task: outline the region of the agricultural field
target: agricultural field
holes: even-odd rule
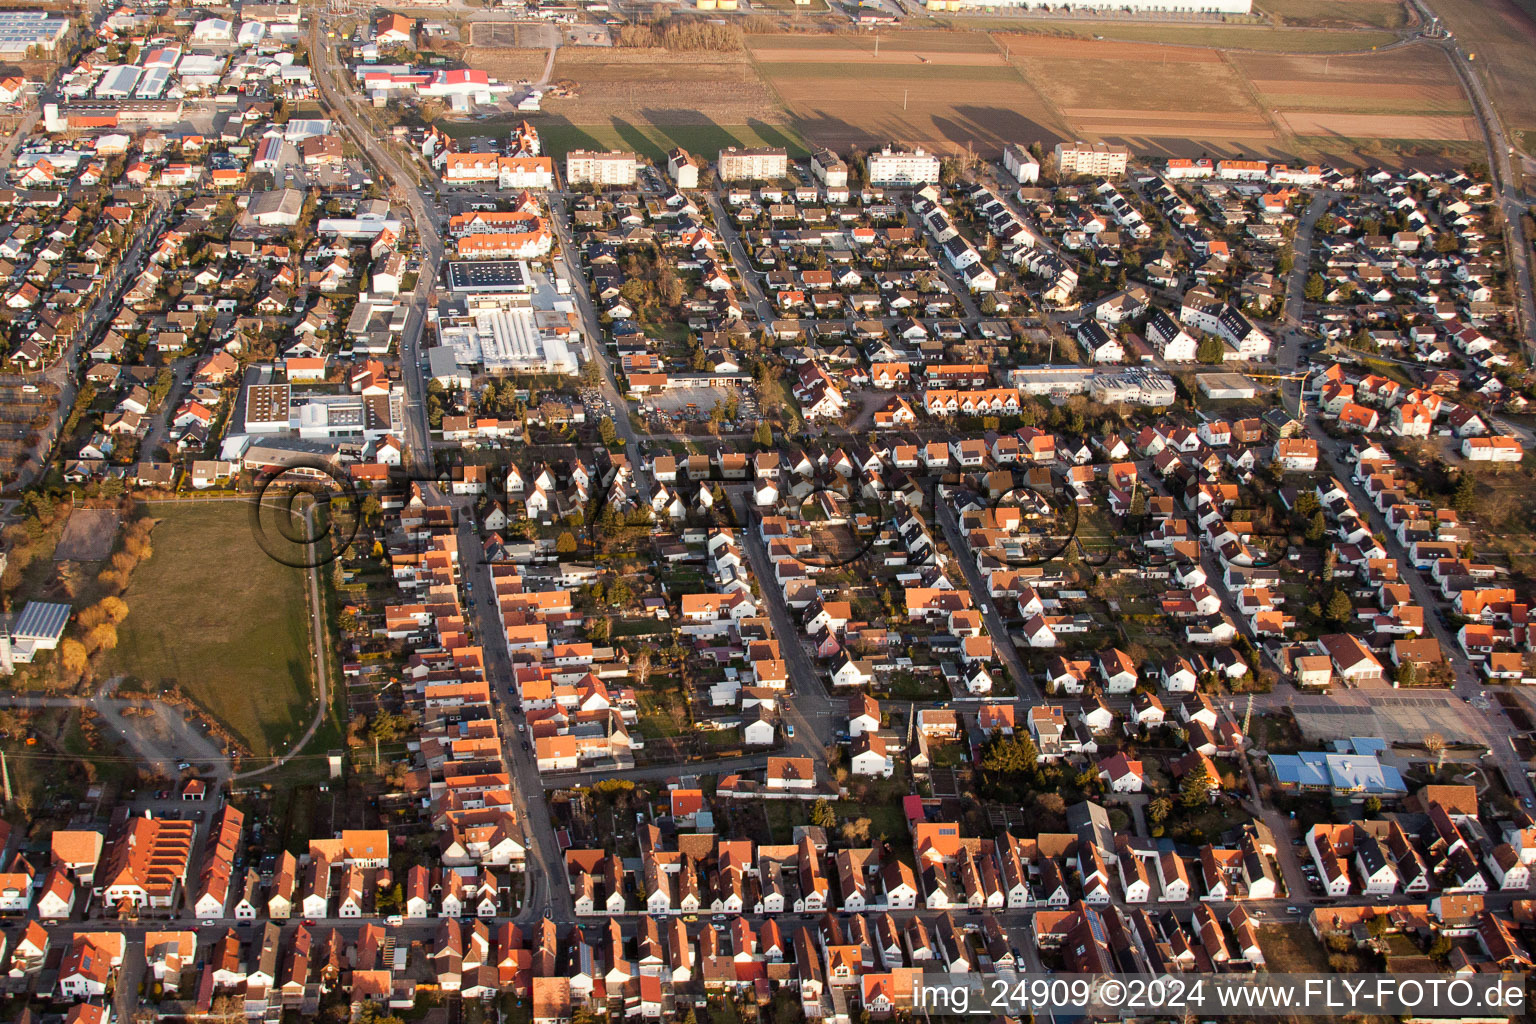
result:
[[[544,110],[567,123],[580,126],[624,122],[653,125],[735,125],[784,121],[770,93],[743,52],[674,53],[663,49],[562,47],[557,56],[551,80],[576,82],[576,96],[569,98],[545,97]]]
[[[1001,38],[1012,61],[1031,79],[1078,135],[1121,141],[1140,149],[1160,149],[1165,139],[1193,140],[1261,147],[1278,143],[1277,133],[1254,99],[1242,77],[1219,52],[1210,48],[1157,46],[1133,43],[1056,39],[1026,35]]]
[[[1536,60],[1532,57],[1536,42],[1536,4],[1529,0],[1428,0],[1428,5],[1454,34],[1461,50],[1473,56],[1473,67],[1479,70],[1514,145],[1529,151],[1536,146]]]
[[[1302,52],[1317,53],[1362,51],[1397,41],[1398,33],[1384,30],[1347,30],[1300,28],[1277,28],[1263,25],[1189,24],[1110,20],[1106,21],[1030,19],[1013,21],[1006,27],[1021,33],[1059,38],[1101,39],[1110,41],[1139,42],[1224,49],[1247,49],[1276,52]]]
[[[110,655],[105,672],[135,677],[152,690],[172,682],[243,740],[258,758],[282,749],[285,739],[298,736],[313,704],[304,573],[270,559],[252,536],[247,505],[235,501],[155,505],[158,522],[151,536],[153,555],[135,569],[124,597],[131,611],[119,628],[119,645]]]
[[[1050,143],[1065,136],[1066,129],[1043,96],[1018,71],[984,33],[909,31],[881,35],[877,46],[874,36],[752,35],[747,40],[750,55],[764,81],[788,111],[798,132],[811,144],[841,148],[870,145],[892,140],[924,145],[944,154],[969,144],[985,155],[996,156],[1008,142],[1039,139]]]
[[[799,157],[818,145],[844,150],[892,141],[925,146],[946,156],[967,147],[984,157],[996,157],[1007,143],[1082,138],[1111,141],[1151,154],[1240,153],[1276,159],[1343,156],[1365,146],[1372,160],[1392,164],[1391,152],[1469,152],[1479,135],[1467,101],[1446,56],[1428,42],[1374,53],[1370,49],[1397,38],[1385,28],[1332,27],[1340,24],[1390,26],[1403,10],[1395,0],[1271,0],[1265,15],[1297,27],[1232,24],[1014,19],[1021,31],[900,30],[875,34],[748,34],[743,52],[674,52],[662,49],[561,47],[551,78],[573,84],[573,97],[546,97],[544,113],[531,117],[556,157],[573,148],[627,148],[655,159],[677,145],[706,157],[724,146],[783,146]],[[473,63],[506,82],[539,77],[547,50],[506,46],[512,37],[495,36],[496,46],[474,46]],[[444,123],[452,134],[483,134],[501,127],[500,120]],[[984,28],[996,19],[974,19],[967,27]]]
[[[492,77],[504,83],[515,83],[522,80],[535,81],[541,76],[547,60],[547,50],[506,47],[493,47],[476,45],[465,50],[464,59],[469,66],[485,71]]]
[[[1243,53],[1230,55],[1233,64],[1244,74],[1267,109],[1272,109],[1291,134],[1302,136],[1470,141],[1479,137],[1471,109],[1447,57],[1435,47],[1425,44],[1374,54],[1324,57]]]
[[[1076,136],[1124,143],[1141,152],[1242,151],[1277,158],[1294,157],[1300,151],[1347,154],[1355,144],[1391,140],[1408,145],[1461,146],[1479,138],[1468,102],[1445,55],[1428,43],[1375,53],[1290,55],[1248,50],[1224,50],[1009,34],[996,37],[1007,55],[1038,87]]]

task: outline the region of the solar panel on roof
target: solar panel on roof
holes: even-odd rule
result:
[[[12,630],[12,635],[18,639],[56,639],[61,636],[72,612],[70,604],[51,602],[29,601]]]

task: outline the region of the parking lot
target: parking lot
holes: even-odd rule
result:
[[[1344,694],[1326,698],[1300,697],[1291,707],[1298,725],[1305,735],[1322,740],[1345,739],[1356,736],[1374,736],[1391,743],[1418,743],[1426,733],[1438,731],[1447,736],[1472,736],[1478,733],[1466,719],[1470,717],[1467,704],[1445,693],[1399,694],[1389,692],[1372,696],[1376,699],[1357,703]]]
[[[645,405],[647,410],[674,422],[707,421],[711,410],[718,403],[724,408],[733,396],[738,400],[738,415],[735,424],[722,424],[723,429],[749,429],[757,417],[756,399],[753,395],[727,387],[706,386],[673,388],[647,398]]]
[[[584,406],[588,423],[599,422],[604,416],[612,418],[617,422],[618,416],[611,402],[597,388],[581,388],[580,397]]]

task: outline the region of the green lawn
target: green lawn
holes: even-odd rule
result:
[[[849,801],[837,801],[832,805],[840,821],[861,818],[870,818],[870,842],[877,846],[882,836],[896,847],[910,843],[904,811],[899,800],[876,805]]]
[[[808,824],[809,805],[800,800],[764,800],[762,804],[772,838],[772,843],[787,844],[792,841],[794,826]]]
[[[1328,971],[1326,952],[1305,923],[1270,924],[1261,927],[1260,934],[1268,968],[1274,972],[1324,973]]]
[[[675,679],[658,674],[653,674],[645,687],[638,690],[638,730],[643,737],[650,739],[680,736],[691,731],[686,700]]]
[[[1257,0],[1256,8],[1288,25],[1329,27],[1363,25],[1386,29],[1401,29],[1406,23],[1406,12],[1401,4],[1393,2],[1376,2],[1372,0]]]
[[[252,537],[247,505],[237,502],[153,505],[158,524],[151,537],[153,556],[135,570],[125,597],[131,613],[119,628],[119,644],[108,661],[107,672],[141,678],[151,689],[173,682],[244,740],[258,758],[282,750],[302,732],[312,711],[313,693],[307,637],[308,622],[303,572],[271,560]]]

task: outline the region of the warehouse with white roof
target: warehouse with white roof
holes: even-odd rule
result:
[[[439,327],[442,344],[451,348],[460,366],[482,366],[487,373],[547,373],[573,375],[578,372],[578,360],[568,345],[558,337],[539,331],[534,310],[523,305],[474,309],[462,322]]]
[[[132,95],[141,75],[141,68],[131,65],[110,67],[95,86],[94,95],[101,99],[125,99]]]
[[[0,55],[23,55],[32,47],[38,47],[51,52],[63,38],[69,27],[68,20],[41,10],[0,10]]]

